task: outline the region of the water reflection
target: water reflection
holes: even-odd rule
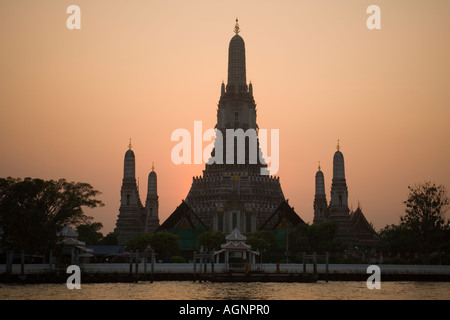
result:
[[[130,283],[82,284],[81,290],[68,290],[65,284],[36,284],[18,285],[0,284],[0,299],[23,299],[38,300],[42,299],[59,300],[77,300],[81,299],[110,300],[232,300],[316,300],[320,299],[335,300],[373,299],[388,300],[405,299],[409,300],[428,299],[450,300],[450,283],[446,282],[382,282],[380,290],[369,290],[364,282],[327,282],[320,281],[316,283],[213,283],[206,282],[202,283],[195,283],[187,281],[150,282]]]

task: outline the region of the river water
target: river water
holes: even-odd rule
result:
[[[381,289],[368,289],[365,282],[350,281],[346,282],[335,281],[331,282],[320,281],[316,283],[273,283],[269,282],[261,283],[257,282],[247,283],[220,283],[180,281],[163,281],[157,282],[82,284],[80,289],[69,290],[65,284],[27,284],[23,285],[5,284],[0,284],[0,300],[102,300],[318,300],[322,299],[333,300],[450,300],[450,282],[381,282]]]

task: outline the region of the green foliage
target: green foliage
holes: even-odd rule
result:
[[[137,250],[141,252],[145,251],[149,245],[159,256],[158,259],[165,261],[169,260],[171,256],[179,254],[179,241],[178,236],[173,234],[166,231],[162,231],[152,234],[149,233],[140,235],[133,239],[129,240],[126,244],[126,251],[133,252]]]
[[[221,249],[221,245],[226,243],[226,235],[224,232],[216,231],[206,231],[201,234],[198,238],[198,247],[203,246],[204,250],[209,251],[217,251]]]
[[[126,244],[126,250],[129,252],[133,252],[137,250],[140,252],[142,252],[146,250],[148,246],[151,246],[151,243],[153,238],[153,234],[147,233],[148,234],[143,234],[139,235],[134,238],[127,241]]]
[[[186,261],[184,257],[180,256],[172,256],[169,261],[171,263],[186,263]]]
[[[105,205],[99,200],[94,198],[101,193],[87,183],[73,182],[67,182],[64,178],[57,181],[27,178],[23,180],[9,177],[0,179],[0,220],[3,231],[2,247],[7,250],[23,251],[31,253],[38,251],[45,252],[54,247],[57,242],[57,234],[66,225],[77,225],[88,222],[92,218],[84,214],[83,207],[92,208]]]
[[[441,185],[437,186],[428,181],[423,184],[420,184],[413,187],[408,186],[409,192],[408,198],[404,203],[406,206],[406,215],[401,217],[401,222],[400,226],[413,234],[416,241],[417,248],[421,254],[429,254],[440,249],[441,244],[449,239],[446,236],[450,227],[450,221],[445,219],[445,213],[448,209],[449,201],[445,187]]]
[[[330,222],[323,222],[325,223],[311,225],[307,224],[300,224],[294,229],[293,236],[294,241],[293,250],[300,252],[343,252],[345,248],[344,243],[336,238],[337,230],[337,224]]]
[[[100,243],[103,238],[103,234],[99,231],[103,228],[103,224],[99,222],[96,222],[92,223],[82,224],[78,226],[76,231],[77,231],[79,235],[78,238],[80,241],[84,241],[87,245],[96,245],[100,244]]]
[[[260,230],[247,235],[246,243],[252,246],[252,250],[257,250],[262,253],[268,253],[272,252],[276,249],[277,245],[277,240],[275,235],[272,231],[268,230]]]
[[[380,241],[378,245],[378,250],[385,253],[389,255],[400,253],[403,254],[416,252],[418,247],[418,239],[412,231],[408,229],[401,225],[388,225],[384,228],[379,231]]]
[[[113,232],[111,232],[106,235],[106,236],[101,239],[100,244],[103,245],[118,245],[118,239],[117,235]]]

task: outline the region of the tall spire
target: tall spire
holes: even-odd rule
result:
[[[130,150],[132,149],[131,138],[129,140],[129,146],[128,146]]]
[[[341,151],[340,150],[339,138],[337,141],[337,151]]]
[[[154,162],[152,162],[152,171],[154,171]]]
[[[240,31],[240,29],[237,18],[234,30],[235,34],[231,40],[229,46],[228,74],[227,91],[230,89],[238,88],[237,92],[234,93],[247,92],[246,76],[245,45],[243,38],[238,34]]]

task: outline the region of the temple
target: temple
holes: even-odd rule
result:
[[[148,178],[148,190],[145,208],[142,204],[139,194],[138,186],[136,182],[135,171],[135,155],[133,151],[130,138],[128,149],[125,154],[124,163],[124,170],[122,183],[119,213],[114,232],[117,236],[119,245],[125,245],[128,240],[132,239],[141,234],[153,232],[159,227],[158,205],[157,184],[157,177],[153,166]]]
[[[125,157],[120,209],[116,230],[120,245],[142,233],[166,230],[179,236],[181,252],[197,250],[197,238],[204,231],[211,230],[245,235],[260,230],[270,230],[274,232],[281,249],[285,244],[286,233],[304,222],[285,199],[280,182],[280,178],[269,175],[269,171],[260,148],[258,132],[257,115],[253,84],[247,83],[245,42],[239,34],[241,30],[237,18],[232,39],[228,48],[228,72],[227,83],[222,82],[217,109],[216,136],[210,158],[200,176],[193,177],[192,184],[187,196],[161,226],[159,226],[157,185],[156,174],[153,167],[149,175],[147,197],[145,207],[141,204],[135,177],[135,157],[130,145]],[[333,222],[338,225],[337,236],[349,244],[373,244],[377,239],[376,232],[364,216],[360,207],[352,213],[348,205],[348,193],[345,171],[344,158],[338,141],[337,149],[333,158],[333,174],[330,204],[327,203],[324,174],[319,166],[315,179],[314,218],[313,223]]]
[[[221,94],[218,104],[216,129],[221,132],[220,139],[216,138],[210,161],[206,163],[202,176],[194,177],[190,190],[184,202],[196,215],[201,222],[208,228],[215,231],[231,232],[236,228],[244,234],[257,231],[267,224],[267,220],[277,213],[280,205],[286,201],[282,191],[279,178],[268,175],[267,166],[260,154],[259,139],[256,133],[258,128],[256,110],[256,105],[253,94],[253,84],[247,84],[245,45],[243,38],[239,35],[240,29],[236,20],[235,33],[229,44],[228,59],[228,79],[227,84],[221,83]],[[292,221],[303,222],[290,206],[286,202],[290,216],[296,216]],[[246,136],[230,136],[230,130],[234,132],[241,132]]]
[[[345,173],[344,157],[338,140],[337,149],[333,158],[333,176],[331,188],[331,199],[328,206],[325,193],[324,175],[319,164],[319,168],[316,174],[316,186],[314,204],[314,218],[313,223],[316,224],[326,222],[333,222],[337,224],[337,237],[352,246],[371,246],[375,244],[379,238],[373,227],[366,219],[359,204],[355,211],[350,210],[348,204],[348,191]]]

